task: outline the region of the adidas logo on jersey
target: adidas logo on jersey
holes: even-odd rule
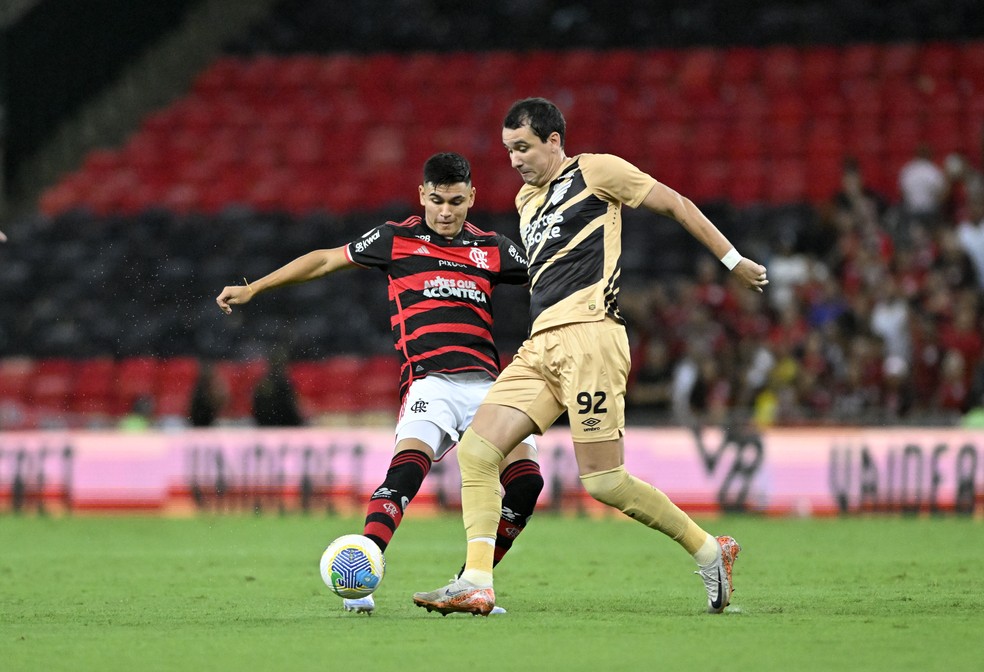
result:
[[[414,254],[423,255],[431,255],[430,251],[428,247],[424,245],[419,246],[414,252]]]

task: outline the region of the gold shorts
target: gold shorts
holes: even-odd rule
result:
[[[607,317],[604,321],[567,324],[543,331],[526,340],[512,362],[502,371],[483,402],[515,408],[525,413],[538,427],[541,433],[550,427],[566,409],[569,413],[572,438],[575,442],[588,443],[619,439],[624,433],[624,400],[630,361],[628,340],[624,326]]]

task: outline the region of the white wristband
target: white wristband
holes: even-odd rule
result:
[[[735,248],[731,248],[720,260],[725,266],[730,271],[734,269],[743,257]]]

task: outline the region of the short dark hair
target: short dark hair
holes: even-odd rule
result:
[[[461,183],[471,184],[471,173],[469,161],[461,155],[453,152],[445,152],[433,155],[425,162],[423,172],[424,184],[432,184],[436,186],[448,186]]]
[[[502,127],[514,130],[527,124],[532,131],[541,141],[546,142],[549,136],[554,132],[559,133],[561,146],[564,146],[566,131],[566,122],[563,115],[557,106],[549,100],[538,97],[519,100],[514,102],[507,113]]]

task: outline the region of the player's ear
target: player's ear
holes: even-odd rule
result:
[[[476,194],[476,189],[473,185],[470,190],[468,206],[469,208],[473,206],[475,202]]]
[[[427,205],[425,186],[423,185],[419,185],[418,188],[419,193],[420,205],[425,206]]]

